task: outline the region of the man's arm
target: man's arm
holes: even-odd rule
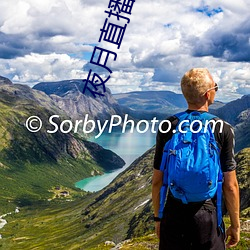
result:
[[[236,246],[240,239],[240,226],[239,213],[240,209],[239,200],[239,188],[236,176],[236,171],[234,170],[235,171],[224,172],[224,177],[223,190],[226,206],[230,217],[231,225],[227,230],[226,233],[226,239],[230,239],[226,245],[227,249],[231,247]]]
[[[152,180],[152,197],[154,212],[154,216],[157,217],[158,217],[158,215],[160,204],[160,191],[162,184],[163,175],[162,171],[155,169],[154,170]],[[159,239],[160,233],[160,222],[156,222],[155,229],[156,233]]]

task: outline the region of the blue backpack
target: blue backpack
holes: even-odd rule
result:
[[[204,113],[194,111],[190,113],[184,112],[175,115],[179,120],[179,121],[171,139],[165,144],[160,170],[163,172],[163,184],[160,191],[160,202],[159,217],[162,219],[166,196],[168,189],[169,189],[175,198],[179,199],[185,204],[192,202],[200,202],[214,197],[217,191],[217,214],[218,226],[221,227],[222,217],[221,209],[222,189],[222,181],[223,177],[220,164],[220,159],[219,150],[214,135],[210,126],[207,121],[217,117],[206,112]]]

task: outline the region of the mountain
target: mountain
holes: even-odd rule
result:
[[[237,152],[242,149],[248,147],[250,147],[250,115],[249,117],[250,109],[250,95],[246,95],[241,98],[228,103],[222,107],[216,110],[213,110],[212,113],[223,119],[228,122],[233,126],[234,126],[236,143],[235,146],[235,152]]]
[[[232,125],[234,126],[237,125],[238,121],[237,119],[241,112],[246,110],[250,108],[250,93],[249,95],[245,95],[243,96],[239,99],[232,101],[228,103],[222,107],[216,110],[214,113],[221,118],[228,122]]]
[[[112,247],[105,246],[105,241],[111,241],[117,244],[117,250],[120,243],[128,248],[123,249],[154,249],[150,242],[155,246],[157,242],[156,236],[142,237],[154,232],[154,226],[151,193],[152,170],[154,151],[153,147],[132,163],[130,167],[118,176],[114,181],[101,191],[94,193],[87,194],[82,198],[71,202],[43,204],[32,209],[25,208],[17,215],[13,215],[9,218],[9,222],[4,228],[2,243],[5,249],[35,249],[35,247],[41,247],[37,249],[85,249],[94,250],[111,249]],[[241,210],[249,209],[249,186],[250,148],[243,150],[236,155],[236,159],[238,164],[238,176],[241,193]],[[246,249],[247,241],[249,237],[249,228],[241,236],[240,249]],[[13,234],[13,228],[18,230]],[[225,219],[228,227],[228,218]],[[133,240],[134,237],[141,237],[137,239]],[[132,239],[125,242],[126,239]],[[146,240],[145,244],[141,245]]]
[[[151,195],[152,168],[153,164],[154,148],[152,148],[132,163],[128,169],[122,173],[109,185],[103,190],[99,192],[98,196],[89,205],[84,207],[82,220],[85,226],[89,231],[85,233],[91,238],[91,242],[87,240],[86,247],[92,246],[92,242],[99,243],[102,241],[109,240],[116,242],[120,242],[122,237],[124,239],[130,239],[134,237],[142,236],[153,231],[154,224],[152,222],[152,217],[153,213]],[[249,209],[250,203],[249,179],[250,157],[250,147],[239,152],[236,157],[238,167],[237,172],[238,172],[241,197],[241,211]],[[98,227],[100,232],[96,235],[90,233],[96,231]]]
[[[54,122],[59,126],[64,119],[69,119],[67,115],[55,105],[54,101],[44,93],[30,88],[24,85],[9,84],[7,80],[7,84],[1,82],[0,89],[0,178],[2,194],[0,200],[0,211],[6,210],[11,206],[26,204],[30,204],[39,200],[50,198],[52,194],[50,192],[53,186],[62,186],[74,189],[74,183],[84,178],[122,167],[125,163],[119,156],[111,152],[94,143],[89,142],[83,137],[77,134],[64,133],[59,130],[52,134],[47,132],[47,130],[53,130],[54,126],[49,121],[49,117],[55,114],[61,116]],[[36,133],[29,132],[26,127],[26,120],[31,116],[39,116],[43,124],[41,130]],[[38,124],[34,123],[31,125],[35,126]]]
[[[187,107],[186,102],[183,95],[179,94],[169,91],[136,91],[138,92],[133,92],[118,94],[114,94],[114,97],[123,108],[124,111],[130,115],[139,119],[151,119],[156,116],[159,119],[163,119],[167,116],[171,114],[179,112]]]
[[[182,94],[177,94],[173,92],[169,91],[136,91],[138,92],[133,92],[117,94],[112,95],[118,102],[121,106],[122,110],[130,115],[135,118],[140,119],[151,119],[156,116],[159,119],[164,119],[168,116],[182,111],[187,109],[187,104],[185,99]],[[216,101],[210,108],[211,110],[215,110],[223,106],[225,104]]]
[[[110,89],[106,88],[105,96],[101,97],[93,98],[90,93],[83,94],[82,92],[86,81],[78,80],[64,80],[66,81],[52,82],[43,82],[39,83],[32,88],[34,89],[42,91],[51,97],[58,107],[67,113],[68,116],[74,119],[84,119],[85,114],[88,114],[90,120],[91,119],[103,121],[110,119],[111,116],[115,114],[122,116],[123,114],[118,103],[111,94]]]
[[[223,107],[223,106],[226,104],[220,101],[213,101],[215,102],[211,105],[209,107],[210,112],[214,112],[214,110],[216,110]]]
[[[242,149],[248,147],[250,147],[250,108],[248,108],[240,113],[237,118],[236,120],[237,124],[235,127],[235,134],[236,140],[235,151],[237,152]]]
[[[240,200],[241,210],[248,208],[248,213],[246,214],[249,218],[250,216],[250,188],[249,190],[250,184],[250,148],[246,148],[237,153],[235,160],[236,158],[237,166],[237,176],[240,188],[240,194],[241,202]]]
[[[0,76],[0,85],[3,84],[13,84],[9,79],[4,77]]]
[[[108,87],[104,97],[93,98],[90,93],[83,94],[82,91],[84,87],[85,81],[79,80],[64,80],[66,81],[52,82],[45,82],[39,83],[32,88],[44,92],[52,98],[59,108],[65,111],[71,118],[76,120],[84,117],[87,113],[90,119],[99,120],[103,123],[105,120],[109,120],[112,115],[120,115],[122,118],[126,113],[131,118],[135,120],[145,119],[149,120],[155,117],[158,119],[163,119],[172,114],[182,111],[188,107],[182,94],[177,94],[170,91],[145,91],[116,94],[112,95]],[[224,104],[220,102],[216,102],[211,106],[211,110],[215,110],[223,106]]]

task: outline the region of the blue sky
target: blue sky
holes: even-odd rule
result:
[[[102,42],[99,46],[117,53],[117,61],[109,60],[109,66],[113,72],[107,85],[113,93],[146,90],[169,90],[181,93],[179,83],[182,76],[189,69],[195,67],[207,67],[220,87],[218,99],[224,101],[229,101],[250,93],[250,4],[248,0],[204,1],[144,0],[136,0],[130,18],[120,49],[113,44]],[[7,77],[15,83],[27,84],[31,86],[42,81],[55,81],[76,78],[86,78],[88,65],[94,46],[98,44],[101,29],[107,16],[103,11],[108,10],[109,0],[9,0],[0,2],[0,75]]]

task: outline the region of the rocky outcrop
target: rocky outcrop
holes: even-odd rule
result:
[[[0,76],[0,85],[3,84],[13,84],[9,79],[2,76]]]

